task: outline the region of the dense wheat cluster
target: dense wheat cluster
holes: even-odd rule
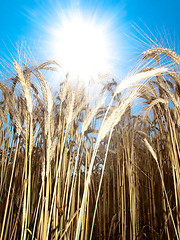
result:
[[[9,80],[2,78],[0,82],[0,147],[0,240],[27,239],[36,239],[40,240],[51,239],[55,240],[124,239],[180,239],[180,165],[180,76],[178,72],[180,58],[176,53],[164,48],[154,48],[143,53],[142,61],[145,67],[119,84],[113,79],[108,82],[102,81],[103,86],[101,94],[95,99],[87,95],[80,84],[73,85],[68,77],[65,81],[60,84],[58,93],[53,94],[47,82],[46,72],[55,71],[57,66],[55,62],[47,62],[33,68],[14,62],[16,74]],[[168,59],[169,63],[166,68],[160,65]]]

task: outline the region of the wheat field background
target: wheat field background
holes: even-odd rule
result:
[[[96,97],[88,95],[80,83],[73,85],[68,77],[61,84],[57,93],[53,94],[46,79],[46,74],[57,70],[58,66],[56,62],[47,62],[31,68],[21,62],[14,62],[15,75],[10,79],[1,78],[0,85],[1,92],[0,113],[0,240],[27,239],[80,240],[97,239],[180,239],[180,147],[180,77],[179,72],[180,58],[175,52],[165,48],[152,48],[142,53],[142,61],[144,67],[119,84],[113,79],[109,81],[102,80],[102,92]]]

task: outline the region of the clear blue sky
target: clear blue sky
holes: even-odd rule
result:
[[[57,24],[58,16],[59,16],[75,9],[81,12],[86,16],[88,15],[92,16],[96,14],[97,20],[101,21],[105,20],[111,24],[111,30],[110,34],[114,35],[115,43],[118,54],[122,53],[124,61],[119,61],[119,67],[122,68],[128,65],[129,61],[144,48],[148,48],[144,44],[140,44],[140,39],[142,38],[132,26],[137,24],[144,31],[149,34],[146,26],[150,29],[153,34],[158,35],[158,41],[168,48],[168,41],[172,49],[175,43],[176,51],[179,51],[180,39],[180,0],[175,0],[171,1],[165,0],[135,0],[107,1],[97,0],[88,1],[82,0],[72,1],[42,0],[44,1],[32,0],[0,0],[0,58],[6,58],[10,56],[10,52],[15,56],[16,49],[16,45],[20,46],[22,41],[26,41],[27,45],[31,50],[33,55],[37,58],[45,60],[48,56],[46,49],[44,48],[44,44],[47,40],[48,28]],[[136,43],[135,36],[139,39]],[[165,43],[161,42],[165,39]]]

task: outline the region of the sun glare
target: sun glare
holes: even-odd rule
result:
[[[69,19],[63,19],[62,23],[57,29],[53,29],[53,39],[51,43],[53,47],[53,52],[55,53],[55,57],[60,63],[65,71],[74,76],[86,81],[97,78],[98,75],[108,73],[110,67],[109,62],[108,42],[104,27],[98,25],[91,21],[91,22],[86,21],[81,17],[77,16]]]

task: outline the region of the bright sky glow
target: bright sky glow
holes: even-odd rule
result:
[[[103,75],[107,73],[111,73],[117,81],[121,80],[129,73],[139,57],[140,53],[152,46],[151,38],[160,45],[174,49],[179,53],[180,29],[179,13],[180,5],[180,1],[171,1],[170,5],[168,0],[151,0],[151,4],[147,1],[137,0],[136,4],[132,4],[132,0],[67,0],[63,1],[57,0],[33,0],[29,1],[19,0],[9,0],[7,1],[0,1],[0,7],[1,11],[0,18],[1,26],[0,37],[1,41],[0,46],[0,52],[1,58],[6,59],[8,64],[13,62],[13,58],[18,58],[20,54],[23,61],[35,59],[40,63],[56,58],[65,67],[62,76],[65,77],[64,73],[70,72],[84,79],[93,78],[97,76],[98,72]],[[63,77],[56,77],[57,85],[53,77],[52,81],[48,80],[55,89]],[[142,29],[140,32],[133,28],[132,25],[136,25]],[[4,70],[0,66],[0,71]]]
[[[83,80],[89,81],[91,78],[97,78],[98,74],[108,73],[110,66],[109,59],[110,55],[108,47],[108,39],[104,27],[96,25],[94,22],[85,20],[80,16],[74,16],[74,17],[62,20],[59,28],[52,30],[52,41],[50,41],[50,48],[52,48],[53,54],[63,67],[64,71]]]

